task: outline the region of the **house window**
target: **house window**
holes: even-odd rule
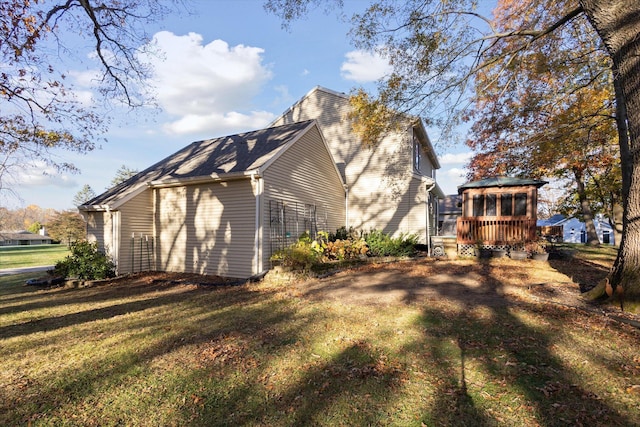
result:
[[[496,204],[497,198],[496,194],[487,194],[485,199],[486,207],[486,216],[496,216]]]
[[[473,216],[476,217],[484,216],[484,196],[482,195],[474,195],[473,198]]]
[[[515,195],[515,210],[514,215],[517,216],[526,216],[527,214],[527,194],[525,193],[518,193],[516,194]]]
[[[511,216],[513,215],[513,211],[512,194],[508,193],[504,193],[506,194],[501,194],[501,208],[500,210],[501,216]]]

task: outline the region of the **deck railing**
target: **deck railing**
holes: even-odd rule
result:
[[[536,220],[532,219],[514,217],[507,219],[492,217],[459,217],[457,220],[457,244],[473,244],[480,243],[486,245],[507,245],[517,243],[522,243],[531,242],[536,240]]]

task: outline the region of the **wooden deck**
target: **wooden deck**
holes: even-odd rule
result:
[[[536,220],[523,217],[500,218],[494,217],[459,217],[457,220],[457,244],[475,244],[480,243],[484,245],[510,245],[516,243],[525,243],[537,240],[536,225]]]

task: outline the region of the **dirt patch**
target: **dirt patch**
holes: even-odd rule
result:
[[[481,261],[469,260],[440,261],[427,259],[368,265],[339,272],[329,277],[299,282],[292,285],[297,295],[314,300],[326,299],[349,304],[383,305],[440,302],[465,307],[505,307],[523,302],[530,303],[552,304],[592,312],[640,328],[640,315],[621,311],[617,305],[586,302],[580,296],[581,292],[591,284],[603,279],[608,272],[607,268],[597,266],[588,271],[581,264],[579,274],[590,279],[590,283],[577,283],[572,280],[575,262],[569,259],[551,264],[528,260],[514,260],[505,258]]]
[[[491,306],[505,306],[504,287],[495,282],[489,275],[483,274],[482,268],[466,263],[453,263],[445,262],[408,261],[394,263],[369,265],[341,272],[323,279],[316,279],[297,284],[297,289],[301,295],[314,299],[329,299],[358,304],[387,304],[420,302],[445,298],[464,304],[485,304]]]
[[[382,304],[415,303],[444,299],[464,305],[484,305],[492,307],[505,306],[512,303],[519,298],[532,298],[554,300],[573,305],[585,305],[580,299],[580,286],[572,281],[566,276],[544,264],[533,261],[514,261],[506,258],[480,262],[472,260],[438,261],[429,259],[381,264],[368,265],[338,273],[322,279],[315,279],[296,284],[295,288],[300,295],[313,299],[332,299],[354,304]]]

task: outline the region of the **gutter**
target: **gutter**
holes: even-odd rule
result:
[[[164,188],[188,185],[192,185],[206,183],[219,182],[235,180],[261,178],[259,169],[253,169],[255,170],[228,173],[224,174],[215,174],[183,178],[175,178],[156,180],[147,183],[148,187],[153,188]]]
[[[76,208],[80,211],[102,211],[109,212],[111,209],[110,205],[81,205]]]

